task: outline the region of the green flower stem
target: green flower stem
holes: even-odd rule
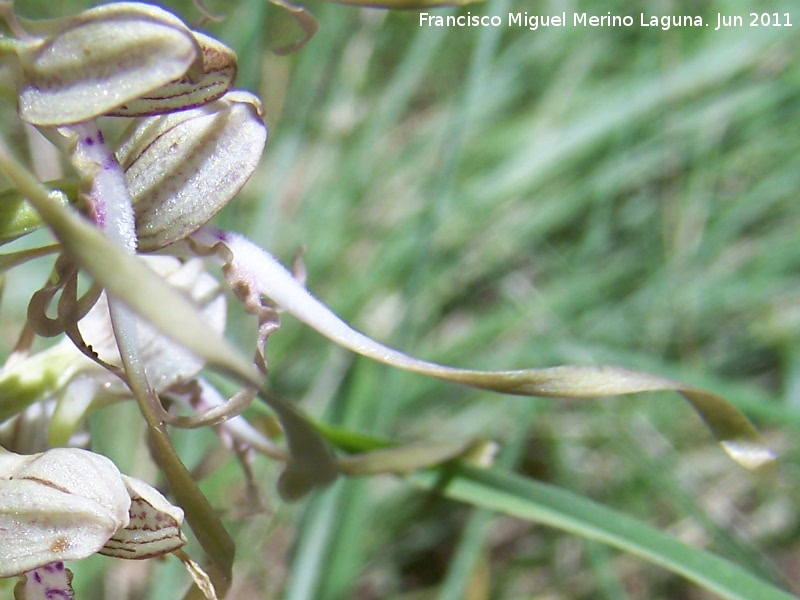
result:
[[[55,253],[60,250],[60,246],[56,244],[3,254],[0,254],[0,272],[4,272],[30,260]]]
[[[200,489],[178,455],[163,424],[151,408],[153,398],[148,398],[153,392],[142,377],[129,377],[129,385],[147,422],[152,442],[152,450],[154,458],[165,474],[171,490],[177,501],[184,511],[186,519],[194,532],[198,541],[208,556],[214,568],[209,571],[218,596],[224,597],[232,582],[232,568],[235,555],[235,545],[216,512]],[[126,372],[130,374],[128,358],[128,353],[121,347],[120,352]]]
[[[233,541],[177,454],[164,425],[165,412],[147,377],[142,359],[134,312],[117,297],[109,294],[108,303],[111,321],[128,384],[148,425],[155,447],[154,455],[166,475],[173,492],[186,513],[187,518],[203,548],[216,568],[214,572],[214,583],[220,595],[224,596],[231,583],[232,564],[235,547]],[[134,255],[137,243],[132,201],[122,169],[105,144],[102,134],[96,124],[88,123],[73,127],[78,137],[74,163],[90,170],[100,167],[94,176],[90,197],[94,207],[98,227],[127,254]]]

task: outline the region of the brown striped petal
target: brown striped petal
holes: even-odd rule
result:
[[[190,69],[184,76],[144,95],[126,103],[109,112],[108,116],[135,117],[152,116],[200,106],[217,99],[231,89],[237,73],[236,55],[232,50],[217,40],[201,33],[192,31],[200,50],[202,59],[202,66]]]
[[[198,45],[190,30],[175,16],[154,6],[135,3],[120,3],[88,10],[75,17],[57,22],[62,28],[43,37],[35,37],[20,43],[18,54],[21,70],[18,110],[23,121],[40,126],[53,126],[77,123],[100,116],[184,76],[200,57]],[[48,22],[47,31],[54,28],[53,22]]]
[[[98,553],[105,555],[129,559],[144,559],[163,555],[175,551],[187,542],[181,530],[183,518],[183,510],[172,505],[156,490],[142,481],[124,475],[122,476],[131,498],[130,513],[130,521],[127,527],[118,530]]]
[[[139,248],[143,252],[155,250],[186,237],[208,221],[235,196],[254,171],[260,159],[267,137],[259,100],[250,93],[235,91],[199,108],[141,120],[122,142],[115,156],[125,172],[134,205]]]

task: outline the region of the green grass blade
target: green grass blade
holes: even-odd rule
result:
[[[753,576],[743,568],[703,550],[689,546],[641,522],[565,490],[514,475],[493,470],[483,470],[467,467],[458,467],[443,487],[442,493],[448,497],[530,521],[544,524],[583,537],[599,541],[642,558],[683,576],[704,588],[730,600],[788,600],[794,596]],[[411,479],[415,485],[430,490],[441,485],[441,476],[431,471],[414,475]]]

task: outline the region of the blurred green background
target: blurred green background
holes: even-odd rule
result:
[[[206,3],[226,20],[203,26],[238,51],[241,86],[263,97],[271,133],[260,170],[216,222],[245,233],[287,263],[303,247],[309,289],[357,328],[409,353],[439,362],[480,369],[508,369],[569,363],[622,365],[672,377],[722,393],[756,422],[782,456],[776,472],[753,476],[729,461],[688,405],[673,393],[586,402],[508,398],[394,372],[340,350],[288,317],[268,342],[271,390],[328,424],[403,441],[489,438],[502,443],[509,468],[582,494],[728,558],[785,588],[799,592],[798,452],[793,441],[800,426],[800,207],[800,9],[795,2],[760,2],[760,12],[789,12],[794,27],[748,27],[748,6],[732,1],[494,1],[431,13],[503,16],[500,28],[423,28],[417,11],[390,12],[316,2],[306,5],[321,23],[319,33],[297,53],[280,57],[269,51],[297,34],[287,16],[263,0]],[[419,492],[391,476],[346,482],[295,505],[282,504],[274,490],[277,467],[263,460],[256,464],[265,513],[244,516],[246,491],[240,469],[230,458],[203,485],[214,503],[227,511],[240,555],[232,598],[393,598],[407,600],[450,597],[456,555],[472,548],[465,599],[577,598],[697,599],[714,597],[664,570],[588,541],[503,517],[482,516],[459,504]],[[118,564],[99,558],[86,564],[81,584],[88,598],[169,598],[181,583],[176,564]],[[584,12],[634,15],[632,28],[513,28],[504,23],[509,12],[540,14]],[[121,461],[135,462],[136,430],[124,437],[115,425],[135,408],[113,407],[94,423],[98,444]],[[638,15],[698,14],[715,25],[717,13],[743,15],[744,28],[639,28]],[[16,272],[9,277],[3,330],[11,341],[29,289],[35,289],[46,271],[33,266],[30,283]],[[214,443],[210,433],[190,432],[176,436],[187,461],[197,460]],[[89,3],[17,2],[25,16],[68,14]],[[164,3],[191,24],[203,17],[189,1]],[[254,324],[233,315],[232,335],[251,345]]]

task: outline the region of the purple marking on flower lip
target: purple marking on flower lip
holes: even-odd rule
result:
[[[97,133],[97,135],[99,143],[103,144],[104,142],[104,137],[102,131],[101,132],[98,128]]]
[[[42,579],[41,575],[38,571],[38,570],[33,572],[33,577],[34,581],[38,584],[42,584]]]
[[[106,160],[103,165],[103,170],[107,171],[110,170],[117,168],[119,164],[113,156],[109,156]]]
[[[89,136],[84,139],[84,143],[89,146],[92,146],[94,143],[94,138],[93,138]]]
[[[96,203],[94,207],[94,218],[96,225],[100,228],[104,228],[106,221],[106,214],[105,205],[102,201]]]
[[[53,600],[57,598],[63,598],[69,600],[74,599],[74,595],[70,591],[58,588],[49,588],[45,590],[45,598],[48,600]]]
[[[215,229],[214,232],[214,236],[217,240],[225,242],[228,241],[228,237],[225,231],[220,229]]]

